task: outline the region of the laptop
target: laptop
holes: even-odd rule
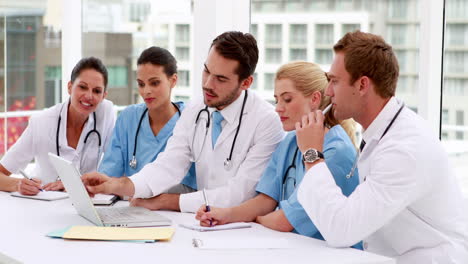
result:
[[[151,226],[167,226],[172,224],[171,220],[157,213],[141,207],[122,207],[100,208],[95,208],[91,199],[84,185],[81,180],[81,176],[78,170],[71,162],[52,153],[48,153],[51,162],[55,168],[63,184],[66,189],[75,208],[79,215],[98,226],[138,227]]]

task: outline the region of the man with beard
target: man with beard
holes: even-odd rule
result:
[[[248,90],[253,81],[253,75],[258,59],[258,49],[255,38],[251,34],[238,32],[225,32],[213,40],[204,67],[202,81],[204,101],[196,101],[187,106],[177,124],[164,152],[153,162],[147,165],[139,172],[130,177],[113,178],[97,173],[91,173],[83,176],[84,183],[91,194],[102,193],[129,196],[133,197],[131,204],[154,210],[164,209],[185,212],[196,212],[201,205],[205,204],[203,189],[210,200],[210,204],[219,207],[229,207],[240,204],[256,195],[255,187],[277,145],[284,136],[281,124],[272,106],[253,92]],[[195,161],[198,191],[174,193],[168,193],[169,189],[179,184],[190,167],[191,163]]]

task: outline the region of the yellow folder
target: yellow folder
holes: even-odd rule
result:
[[[158,227],[152,228],[129,228],[109,227],[87,226],[74,226],[64,233],[63,238],[68,239],[98,240],[170,240],[173,235],[175,231],[175,228],[162,228]]]

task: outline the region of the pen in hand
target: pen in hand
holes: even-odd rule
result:
[[[205,189],[203,189],[203,195],[205,203],[206,208],[205,209],[206,212],[210,212],[210,208],[206,194]],[[208,220],[210,221],[210,226],[212,226],[212,219]]]
[[[331,103],[322,111],[323,115],[324,115],[332,108],[333,104]]]
[[[25,178],[34,182],[35,182],[32,177],[31,177],[22,170],[19,170],[20,174]],[[45,191],[41,188],[38,188],[40,192]]]

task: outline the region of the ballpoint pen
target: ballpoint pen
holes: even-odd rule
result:
[[[322,114],[323,112],[323,116],[324,115],[331,109],[333,104],[331,103],[323,110]]]
[[[210,212],[210,208],[206,194],[205,189],[203,189],[203,194],[206,208],[205,209],[206,212]],[[212,219],[210,219],[210,226],[212,226]]]
[[[35,182],[31,177],[22,170],[19,170],[20,174],[27,179]],[[39,189],[41,192],[45,190],[41,189],[43,188],[39,188]]]

